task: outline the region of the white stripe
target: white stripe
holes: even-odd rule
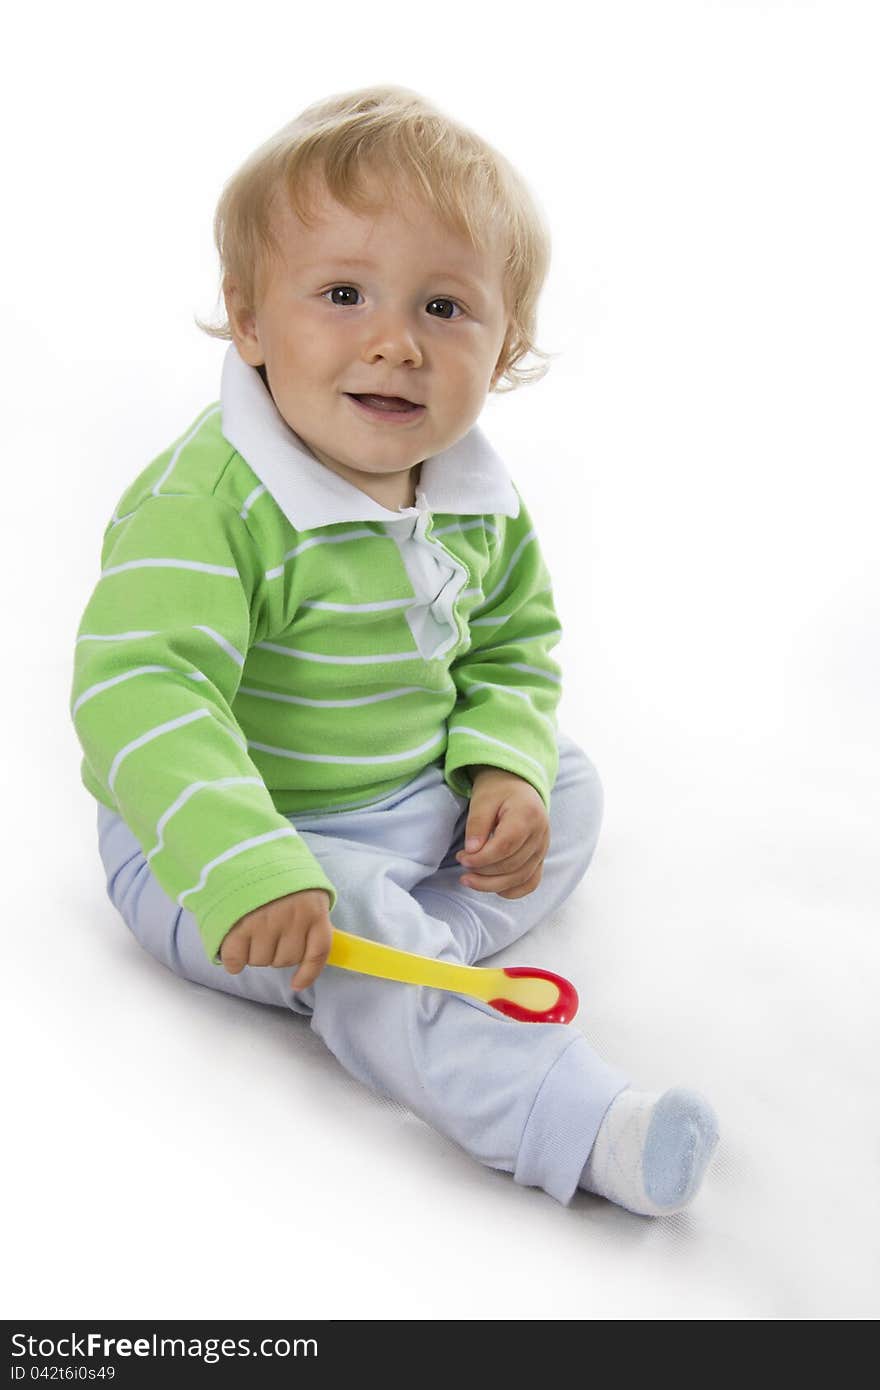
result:
[[[239,514],[242,519],[246,519],[250,509],[255,501],[264,493],[267,491],[265,484],[258,484],[248,496]]]
[[[504,749],[534,765],[542,774],[546,775],[546,770],[540,762],[521,750],[501,740],[492,737],[476,729],[460,725],[449,729],[449,736],[461,734],[467,734],[479,740]]]
[[[253,785],[264,786],[263,779],[258,777],[227,777],[208,781],[198,781],[191,784],[181,793],[175,801],[162,815],[156,825],[157,843],[146,856],[146,862],[164,848],[164,828],[175,813],[194,795],[201,789],[223,787],[234,785]]]
[[[118,641],[151,637],[159,634],[158,630],[134,630],[127,632],[112,634],[83,634],[76,639],[77,643],[84,640],[107,641]],[[205,625],[193,625],[195,629],[205,632],[229,655],[233,658],[240,667],[244,665],[244,658],[238,650],[221,635]],[[208,678],[202,673],[186,673],[194,680],[203,680]],[[144,668],[145,669],[173,669],[165,667]]]
[[[388,540],[387,536],[366,528],[358,528],[338,535],[323,537],[313,537],[302,542],[284,555],[280,564],[265,572],[265,578],[268,580],[283,576],[285,564],[296,556],[314,546],[326,544],[336,544],[359,538],[369,537],[373,539]]]
[[[511,635],[504,645],[504,649],[511,646],[525,644],[555,636],[561,638],[562,634],[561,628],[556,628],[539,633],[528,635]],[[509,614],[505,617],[472,620],[471,626],[493,624],[500,624],[508,621],[515,614]],[[498,647],[482,647],[475,650],[480,655],[503,649]]]
[[[208,876],[212,870],[220,864],[252,848],[289,836],[299,837],[297,831],[290,825],[241,842],[222,853],[203,867],[198,883],[180,893],[177,900],[181,907],[185,898],[191,894],[200,891],[204,886]]]
[[[532,666],[522,663],[508,662],[508,669],[512,669],[539,676],[558,684],[562,683],[562,676],[558,674],[553,673],[541,668]]]
[[[222,650],[234,660],[239,667],[243,667],[245,659],[243,655],[224,637],[213,629],[207,626],[198,624],[194,625],[196,629],[204,632],[212,638]]]
[[[507,694],[515,696],[523,700],[529,707],[532,713],[543,720],[549,727],[555,731],[557,726],[554,718],[546,715],[535,707],[529,693],[515,687],[479,681],[469,685],[461,691],[462,699],[467,700],[476,691],[482,689],[490,690],[495,694]]]
[[[230,736],[235,743],[240,747],[245,754],[247,754],[247,742],[244,736],[236,729],[230,729],[226,724],[220,724],[221,729]]]
[[[303,602],[299,607],[304,608],[325,610],[339,612],[366,612],[381,611],[404,607],[413,604],[413,598],[407,598],[358,604],[347,604],[324,601]]]
[[[117,566],[109,567],[101,572],[101,578],[128,570],[150,567],[164,567],[197,571],[227,577],[240,578],[237,568],[172,558],[153,558],[129,561]]]
[[[421,754],[434,746],[446,736],[445,729],[420,746],[401,753],[375,757],[355,756],[336,756],[325,754],[307,754],[248,740],[248,747],[277,756],[301,761],[310,762],[349,765],[378,765],[403,761]]]
[[[91,640],[98,641],[115,641],[150,637],[158,634],[157,630],[134,630],[126,632],[111,634],[82,634],[76,639],[77,643],[81,641]]]
[[[214,415],[220,412],[222,406],[218,404],[207,410],[196,422],[188,435],[179,443],[162,475],[152,489],[152,496],[158,496],[162,486],[174,468],[182,451],[199,432],[203,424]]]
[[[516,564],[521,553],[525,546],[531,542],[536,536],[536,532],[533,528],[521,541],[514,552],[506,570],[502,578],[491,593],[487,596],[486,602],[491,603],[502,590],[508,578]]]
[[[107,528],[107,531],[135,516],[141,503],[139,503],[132,511],[120,517],[114,516]],[[175,492],[166,492],[159,495],[159,500],[166,499],[176,499],[182,497],[192,498],[193,494],[184,492],[179,493]]]
[[[430,539],[455,531],[465,532],[477,528],[481,528],[484,520],[480,517],[466,523],[453,523],[446,526],[432,529]]]
[[[400,661],[419,660],[423,659],[418,651],[382,654],[373,656],[340,657],[308,652],[298,649],[290,648],[267,642],[257,642],[254,647],[310,662],[341,665],[378,664]]]
[[[280,702],[319,708],[345,708],[371,704],[405,695],[414,692],[441,695],[447,692],[431,690],[427,687],[418,686],[402,687],[381,694],[349,699],[312,699],[244,686],[239,686],[238,695],[244,694]]]
[[[112,763],[108,777],[108,788],[113,792],[115,779],[122,762],[130,753],[163,734],[202,718],[211,716],[211,711],[202,709],[154,727],[125,746],[118,752]]]
[[[511,614],[499,617],[489,617],[473,619],[470,620],[470,626],[483,626],[500,625],[505,623],[510,620]]]
[[[71,711],[71,716],[75,718],[77,712],[81,705],[99,693],[107,689],[137,676],[148,673],[171,671],[176,669],[165,665],[149,665],[135,668],[122,674],[98,683],[90,687],[78,698]],[[199,676],[194,676],[193,679],[199,679]]]

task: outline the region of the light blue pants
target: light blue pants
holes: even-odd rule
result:
[[[98,804],[98,832],[109,897],[143,948],[174,972],[198,984],[308,1015],[313,1029],[350,1074],[382,1094],[393,1097],[486,1165],[512,1173],[519,1184],[539,1186],[564,1205],[572,1198],[606,1109],[629,1079],[594,1053],[577,1025],[518,1023],[471,997],[381,980],[326,965],[312,986],[296,994],[290,988],[293,967],[246,967],[234,977],[208,960],[194,917],[166,894],[150,872],[140,845],[122,818]],[[368,806],[350,810],[288,817],[337,889],[338,901],[330,919],[337,928],[426,955],[472,964],[512,944],[566,901],[586,872],[598,838],[603,794],[596,770],[574,741],[559,733],[559,772],[551,796],[551,840],[539,886],[523,898],[511,899],[461,886],[456,852],[462,848],[469,802],[446,786],[440,764],[431,764],[405,787]],[[525,952],[520,964],[542,965]]]

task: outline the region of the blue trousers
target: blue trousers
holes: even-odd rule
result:
[[[309,988],[295,994],[289,986],[294,967],[246,967],[234,977],[208,960],[194,917],[166,894],[146,864],[141,847],[123,819],[99,803],[98,832],[109,897],[140,944],[173,972],[198,984],[308,1015],[312,1028],[350,1074],[383,1095],[391,1096],[486,1165],[512,1173],[518,1183],[540,1187],[564,1205],[571,1201],[605,1111],[629,1079],[594,1053],[577,1025],[518,1023],[471,997],[376,979],[327,965]],[[447,787],[439,764],[431,764],[405,787],[363,808],[288,817],[338,890],[338,901],[330,919],[337,928],[436,958],[474,964],[510,945],[565,902],[585,874],[598,839],[603,797],[597,771],[576,743],[560,732],[558,775],[551,794],[551,840],[539,886],[527,896],[514,900],[462,886],[456,852],[462,849],[469,801]],[[540,965],[525,954],[521,963]]]

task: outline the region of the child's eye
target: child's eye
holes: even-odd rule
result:
[[[441,297],[433,299],[428,303],[433,304],[442,304],[449,305],[459,310],[459,316],[463,312],[460,306],[455,301],[445,297]],[[452,315],[441,315],[441,317],[452,317]]]
[[[323,292],[322,297],[335,294],[339,291],[346,293],[352,293],[356,295],[360,292],[351,286],[339,286],[335,286]],[[345,303],[342,307],[349,307]],[[338,301],[332,301],[335,303]]]
[[[322,297],[334,295],[338,292],[357,296],[360,292],[354,286],[338,285],[330,288],[322,293]],[[444,297],[436,297],[429,301],[429,305],[448,305],[458,310],[459,317],[464,311],[454,300]],[[358,307],[345,302],[341,303],[336,300],[331,301],[341,307]],[[443,314],[439,316],[450,319],[456,316],[450,314]]]

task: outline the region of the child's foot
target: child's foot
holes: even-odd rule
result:
[[[718,1123],[712,1107],[697,1092],[676,1088],[659,1095],[626,1088],[619,1093],[606,1112],[578,1186],[642,1215],[664,1215],[683,1209],[695,1196],[718,1140]]]

